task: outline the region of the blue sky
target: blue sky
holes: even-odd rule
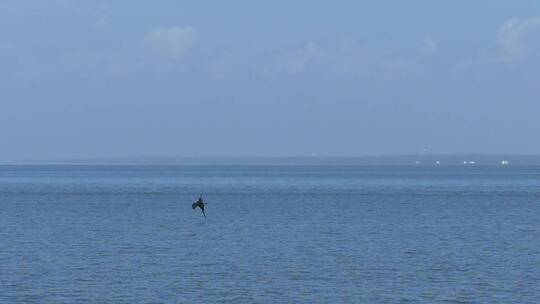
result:
[[[538,114],[540,110],[538,76],[540,65],[540,1],[532,1],[135,1],[3,0],[0,4],[0,135],[2,142],[0,160],[40,159],[85,157],[190,156],[258,156],[318,155],[337,156],[420,153],[426,150],[433,153],[540,153]]]

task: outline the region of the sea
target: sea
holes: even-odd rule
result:
[[[490,303],[540,303],[540,166],[355,166],[129,165],[1,165],[0,170],[0,303]],[[201,194],[206,204],[206,217],[191,205]]]

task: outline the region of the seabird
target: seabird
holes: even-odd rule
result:
[[[200,196],[198,200],[192,204],[192,209],[195,210],[198,206],[202,211],[202,213],[206,219],[205,210],[204,212],[205,204],[202,199],[202,196]]]

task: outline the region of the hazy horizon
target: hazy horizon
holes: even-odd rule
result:
[[[540,165],[540,155],[514,154],[486,154],[470,153],[468,154],[425,154],[391,155],[349,156],[283,156],[279,157],[265,156],[202,156],[180,157],[163,156],[147,157],[123,157],[89,158],[53,159],[32,159],[10,160],[0,160],[0,165],[159,165],[219,165],[255,165],[272,166],[277,165],[322,166],[380,166],[399,166],[416,165],[443,166],[499,166],[503,165],[536,166]]]
[[[94,158],[191,157],[276,157],[321,155],[326,157],[427,154],[540,154],[538,114],[540,110],[537,76],[540,65],[540,1],[470,1],[439,2],[420,0],[402,2],[381,0],[325,2],[301,1],[276,1],[268,2],[232,1],[213,3],[165,0],[159,2],[42,0],[5,0],[0,3],[0,68],[0,161]]]

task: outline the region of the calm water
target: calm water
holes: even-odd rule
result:
[[[240,167],[20,166],[0,166],[0,303],[540,303],[540,167],[477,168],[369,167]],[[207,200],[207,220],[190,206],[201,192]]]

